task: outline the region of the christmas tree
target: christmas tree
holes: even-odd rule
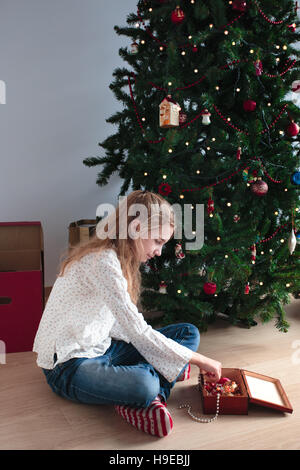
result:
[[[299,152],[298,139],[300,112],[295,99],[300,90],[298,53],[294,43],[300,39],[297,27],[297,3],[290,0],[239,1],[211,0],[187,0],[179,2],[171,0],[138,1],[136,12],[129,14],[126,27],[115,27],[116,33],[131,38],[132,46],[120,48],[119,54],[129,66],[115,69],[110,87],[124,108],[106,120],[117,126],[117,131],[99,144],[105,152],[105,156],[85,158],[84,164],[90,166],[102,165],[97,181],[98,186],[106,185],[113,172],[118,172],[123,181],[119,196],[125,195],[128,189],[145,189],[162,194],[171,204],[190,205],[195,225],[195,206],[204,204],[204,245],[199,249],[187,250],[185,235],[166,244],[160,257],[156,257],[141,267],[144,288],[140,302],[146,310],[160,310],[163,314],[159,324],[189,320],[203,331],[220,315],[234,324],[257,325],[256,318],[264,322],[275,318],[277,329],[287,332],[289,325],[285,317],[284,305],[290,302],[290,295],[300,291],[300,250],[296,240],[299,223]]]

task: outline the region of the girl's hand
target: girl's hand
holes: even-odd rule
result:
[[[198,366],[200,370],[200,372],[204,371],[207,373],[206,376],[206,380],[209,382],[216,382],[221,378],[222,370],[222,366],[220,362],[210,358],[204,356],[197,353],[193,353],[193,355],[190,361],[191,364],[194,364]]]
[[[206,381],[209,382],[219,382],[217,381],[221,378],[222,370],[221,363],[212,359],[208,359],[206,363],[202,367],[202,369],[206,372],[205,377]]]

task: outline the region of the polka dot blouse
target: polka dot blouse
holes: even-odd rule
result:
[[[57,277],[49,297],[34,340],[33,351],[37,353],[37,365],[46,369],[53,369],[56,364],[64,362],[75,357],[82,357],[91,358],[103,355],[111,344],[111,338],[121,340],[133,345],[147,361],[151,364],[170,382],[176,379],[182,368],[190,361],[193,351],[158,332],[149,325],[133,303],[127,290],[127,281],[122,272],[121,265],[116,252],[112,249],[105,249],[100,254],[89,253],[66,269],[64,277]],[[54,363],[54,352],[58,357]]]

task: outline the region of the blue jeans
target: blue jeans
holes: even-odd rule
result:
[[[128,405],[136,407],[147,407],[159,393],[166,402],[177,379],[187,366],[187,363],[176,379],[172,382],[167,381],[136,349],[131,343],[112,339],[110,346],[103,355],[92,358],[73,358],[63,363],[56,365],[54,369],[42,369],[52,390],[60,396],[79,403],[91,404]],[[189,323],[177,323],[156,330],[166,336],[194,351],[198,349],[200,338],[199,330],[193,325]]]

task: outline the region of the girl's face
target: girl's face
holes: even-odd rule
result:
[[[151,258],[155,256],[160,256],[161,254],[162,248],[164,245],[171,237],[173,233],[173,227],[169,226],[164,226],[163,230],[159,230],[159,234],[157,238],[152,239],[150,237],[146,239],[141,238],[142,247],[142,251],[140,254],[140,262],[147,262]]]

